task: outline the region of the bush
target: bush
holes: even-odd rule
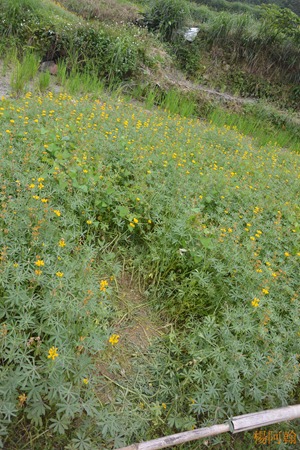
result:
[[[156,31],[160,33],[163,40],[170,41],[173,39],[177,31],[181,29],[187,22],[190,15],[188,4],[183,0],[153,0],[151,4],[148,12],[144,14],[144,22],[150,31]]]

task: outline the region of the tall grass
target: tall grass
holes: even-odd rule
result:
[[[35,53],[28,51],[21,60],[15,59],[14,65],[11,76],[11,87],[14,94],[18,95],[22,93],[28,86],[28,82],[32,80],[36,74],[38,70],[39,64],[39,59]]]
[[[299,83],[300,77],[300,48],[297,41],[297,37],[287,36],[283,32],[279,33],[274,29],[265,21],[259,21],[252,16],[248,14],[233,15],[226,12],[222,12],[213,16],[201,29],[198,38],[198,42],[209,50],[215,47],[220,47],[225,54],[225,58],[233,63],[241,61],[245,61],[251,71],[258,71],[270,77],[279,72],[281,78],[290,83]]]
[[[288,119],[277,115],[273,112],[262,107],[253,107],[248,112],[246,108],[243,112],[236,113],[219,108],[215,108],[212,112],[209,113],[208,118],[213,124],[219,127],[229,127],[253,138],[259,143],[257,144],[264,146],[270,144],[275,144],[280,147],[284,148],[288,147],[296,151],[300,152],[300,131],[299,123],[289,121]]]

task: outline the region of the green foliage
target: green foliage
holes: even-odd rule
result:
[[[75,99],[66,94],[44,96],[27,95],[22,99],[1,102],[1,218],[0,237],[1,273],[0,334],[1,356],[0,409],[5,445],[17,449],[24,433],[43,448],[43,435],[58,447],[108,448],[221,420],[231,415],[293,402],[293,392],[298,383],[297,341],[300,325],[297,312],[299,289],[297,270],[299,262],[299,197],[298,155],[282,150],[275,145],[263,147],[227,126],[221,128],[157,109],[148,111],[119,99],[113,101],[102,94],[101,100],[88,98]],[[119,331],[121,342],[114,347],[108,341],[117,321],[114,306],[114,285],[109,275],[118,277],[122,263],[136,275],[148,301],[168,319],[165,334],[150,350],[132,351],[126,342],[126,328]],[[180,108],[181,98],[171,90],[164,106]],[[123,370],[120,359],[132,360],[132,368]]]
[[[208,5],[208,6],[217,10],[224,10],[239,12],[245,12],[258,13],[259,16],[260,6],[265,6],[265,4],[269,4],[274,5],[280,8],[288,8],[292,11],[298,15],[300,15],[300,6],[298,0],[274,0],[270,1],[266,0],[239,0],[238,2],[235,0],[192,0],[197,3],[204,4]]]
[[[76,70],[77,69],[72,69],[68,78],[64,78],[64,74],[62,69],[59,75],[62,82],[63,87],[72,95],[77,94],[84,94],[89,93],[96,97],[100,95],[104,88],[103,84],[101,83],[97,74],[91,70],[85,69],[82,73]],[[63,66],[60,68],[63,69]]]
[[[190,12],[187,2],[183,0],[152,0],[149,10],[144,15],[144,23],[148,28],[150,30],[159,32],[162,38],[167,41],[172,41],[176,35],[177,31],[181,30],[188,20]]]
[[[287,38],[291,38],[300,43],[300,17],[295,14],[290,10],[286,8],[282,9],[277,6],[273,5],[266,5],[262,7],[262,17],[265,22],[265,25],[268,30],[268,32],[276,35],[280,34]]]
[[[299,125],[290,117],[258,103],[227,114],[214,108],[208,124],[191,117],[202,107],[207,115],[213,106],[209,101],[199,106],[194,95],[160,87],[140,88],[139,93],[151,110],[104,95],[102,79],[112,86],[134,75],[145,60],[144,31],[130,28],[115,29],[69,21],[56,21],[34,2],[14,2],[5,1],[1,14],[0,34],[18,41],[20,53],[12,80],[16,92],[20,93],[36,73],[40,57],[47,55],[59,59],[57,79],[69,93],[26,96],[15,100],[2,100],[0,106],[1,167],[0,260],[1,281],[0,292],[0,434],[4,447],[87,449],[119,447],[130,443],[225,420],[232,415],[297,402],[299,373],[297,341],[300,333],[298,268],[300,255],[299,164]],[[188,73],[203,72],[202,52],[220,48],[222,61],[246,61],[255,70],[268,53],[268,63],[275,62],[294,82],[297,78],[296,18],[289,13],[267,8],[265,23],[246,15],[211,14],[203,9],[203,27],[194,43],[179,43],[174,37],[186,12],[157,30],[169,40]],[[133,273],[149,307],[149,303],[167,322],[151,348],[128,344],[131,324],[124,326],[125,314],[116,313],[120,267]],[[235,70],[230,81],[243,94],[263,95],[271,87],[268,83],[257,86],[247,72]],[[232,443],[226,437],[208,442],[226,448],[245,448],[252,439]],[[38,81],[41,91],[48,88],[49,75],[41,74]],[[113,346],[108,336],[120,332],[120,344]],[[297,84],[290,89],[296,103],[300,94]],[[39,52],[39,57],[23,48],[29,45]],[[26,17],[26,26],[17,28],[16,23]],[[9,66],[11,57],[8,52],[4,70]],[[136,334],[149,332],[140,325]],[[12,22],[7,35],[7,16]],[[271,15],[277,27],[269,26]],[[85,95],[92,90],[94,97]]]
[[[215,65],[219,64],[239,67],[243,70],[247,69],[247,73],[253,74],[252,80],[258,87],[257,92],[261,88],[263,96],[268,93],[267,84],[276,81],[286,85],[290,84],[297,85],[299,81],[300,65],[298,17],[290,11],[266,7],[264,19],[258,20],[248,14],[238,14],[234,15],[227,12],[217,13],[200,26],[200,30],[195,40],[190,46],[185,42],[176,42],[172,49],[178,56],[181,67],[185,69],[188,74],[195,73],[204,53],[206,53],[208,58],[213,60],[216,53]],[[267,79],[263,84],[261,81],[263,77]],[[231,76],[235,75],[233,70]]]
[[[33,52],[29,51],[24,54],[24,56],[20,62],[17,58],[14,62],[13,60],[14,65],[11,76],[11,84],[12,92],[17,95],[20,95],[24,90],[28,88],[28,82],[31,81],[36,74],[38,70],[39,64],[39,59]]]
[[[293,122],[292,114],[280,114],[275,110],[262,104],[251,104],[245,106],[238,112],[231,112],[217,108],[208,114],[208,119],[218,126],[229,126],[239,130],[245,134],[256,137],[255,138],[260,145],[266,145],[271,141],[276,142],[279,146],[284,147],[297,148],[300,136],[299,125],[296,118]]]
[[[193,0],[197,5],[204,6],[204,5],[213,10],[220,11],[225,11],[233,13],[251,13],[252,15],[259,16],[260,14],[260,8],[254,4],[250,4],[245,2],[238,1],[224,0]]]
[[[38,2],[35,0],[3,0],[0,15],[0,34],[9,35],[15,35],[23,32],[23,28],[28,30],[33,19],[37,13],[38,6]]]
[[[151,86],[145,85],[147,86],[138,86],[132,91],[132,95],[140,100],[144,101],[147,108],[151,108],[155,106],[161,107],[172,114],[178,114],[184,117],[192,117],[196,115],[197,105],[197,99],[191,94],[186,94],[174,88],[170,88],[162,89],[161,87],[150,85]]]
[[[49,88],[51,76],[49,72],[50,71],[48,71],[40,73],[38,80],[38,86],[37,84],[38,89],[40,92],[44,92]]]
[[[145,51],[142,40],[137,39],[142,32],[136,29],[136,33],[130,29],[122,28],[116,36],[115,30],[107,27],[103,29],[86,24],[82,25],[79,21],[72,20],[67,22],[64,18],[61,10],[62,18],[55,23],[52,16],[47,9],[51,9],[48,3],[45,3],[45,11],[37,6],[36,0],[30,0],[29,4],[34,6],[29,7],[25,0],[13,0],[18,7],[12,8],[8,1],[1,13],[3,19],[0,23],[0,35],[6,36],[8,35],[16,38],[21,49],[29,45],[44,60],[57,60],[62,59],[66,61],[69,73],[76,66],[77,71],[85,71],[91,66],[93,67],[91,77],[95,72],[101,78],[106,80],[107,84],[118,83],[132,75],[138,72],[139,67],[145,58]],[[11,26],[7,27],[6,22],[11,22]],[[24,21],[24,26],[16,26]]]
[[[117,0],[86,0],[83,2],[80,0],[62,0],[61,3],[67,9],[80,15],[88,20],[98,20],[102,22],[113,23],[131,23],[138,18],[137,7],[131,3],[124,2],[120,2]]]

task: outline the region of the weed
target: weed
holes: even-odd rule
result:
[[[11,87],[14,94],[20,95],[27,87],[28,82],[33,79],[36,74],[38,70],[39,64],[39,60],[37,56],[30,51],[26,53],[21,61],[16,60],[11,76]]]
[[[45,92],[48,88],[50,84],[51,74],[47,71],[39,74],[38,83],[37,87],[40,92]]]
[[[186,23],[189,17],[189,8],[187,3],[181,0],[153,0],[150,4],[149,11],[144,14],[144,23],[150,31],[158,31],[163,39],[167,41],[174,39],[176,32],[182,28]]]

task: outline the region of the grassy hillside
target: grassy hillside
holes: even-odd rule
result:
[[[180,75],[171,54],[175,40],[165,44],[145,29],[98,19],[91,22],[86,8],[95,9],[91,1],[75,14],[47,0],[38,9],[35,0],[4,2],[0,24],[3,42],[10,43],[2,68],[10,76],[15,96],[0,99],[0,171],[1,201],[0,224],[0,445],[7,450],[32,449],[42,450],[62,449],[107,450],[172,433],[218,423],[237,415],[299,402],[299,302],[300,220],[299,131],[290,111],[283,112],[261,103],[230,109],[217,107],[192,90],[164,89],[163,83],[154,85],[151,76]],[[228,435],[181,447],[193,450],[210,447],[235,450],[257,448],[252,432],[234,438]],[[41,60],[52,55],[58,63],[57,83],[51,82],[50,75],[37,72]],[[274,430],[300,432],[299,421],[273,426]],[[145,10],[145,6],[121,2],[120,11]],[[207,107],[208,122],[196,117]],[[74,12],[80,3],[68,0]],[[21,15],[25,18],[22,27],[16,25]],[[130,98],[132,91],[143,103]]]
[[[288,8],[292,11],[298,15],[300,15],[300,6],[298,0],[239,0],[241,1],[233,0],[192,0],[198,3],[207,5],[214,9],[221,10],[240,11],[238,12],[245,11],[252,12],[259,11],[259,8],[256,7],[267,4],[272,4],[277,6],[281,8]]]

